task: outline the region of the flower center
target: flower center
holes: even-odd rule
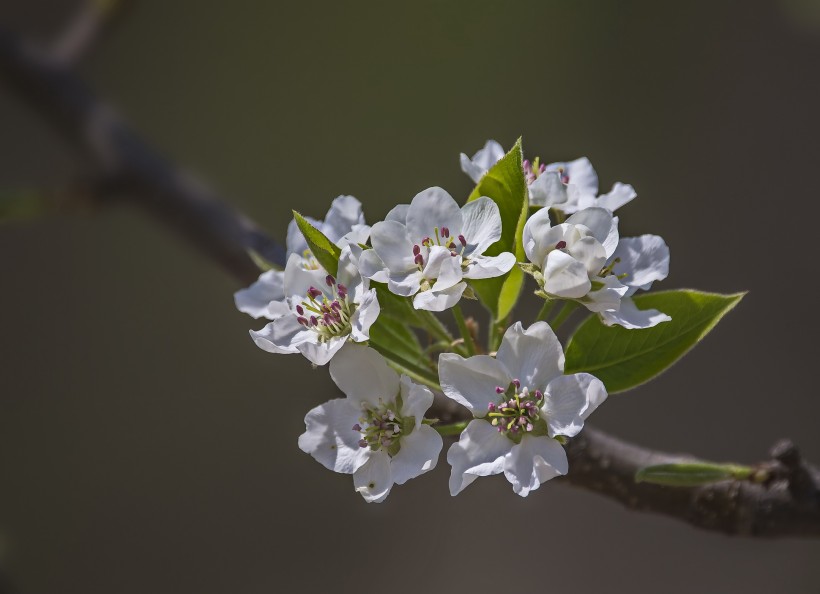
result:
[[[503,397],[500,402],[488,404],[488,417],[492,425],[496,427],[499,433],[503,433],[512,439],[518,439],[525,434],[540,429],[541,412],[540,408],[544,400],[544,395],[540,390],[530,391],[526,386],[522,389],[519,380],[514,379],[506,389],[500,386],[496,388],[496,393]]]
[[[394,411],[399,408],[395,403],[386,403],[381,400],[378,406],[364,404],[362,410],[363,414],[352,428],[362,434],[358,444],[360,448],[369,448],[374,451],[385,449],[391,456],[397,454],[400,447],[399,439],[410,432],[415,422],[413,417],[402,418]]]
[[[302,255],[302,268],[305,270],[318,270],[320,267],[320,265],[314,256],[310,249],[306,249]]]
[[[311,285],[305,298],[296,308],[298,316],[297,320],[302,325],[315,331],[319,336],[320,341],[325,342],[332,338],[349,335],[351,328],[350,320],[356,309],[356,306],[349,297],[345,285],[338,283],[332,275],[326,276],[326,282],[331,291],[329,296]]]
[[[448,227],[443,226],[441,227],[434,227],[434,233],[433,237],[425,237],[419,244],[415,244],[412,249],[415,263],[420,271],[424,269],[426,262],[425,253],[429,259],[429,250],[437,245],[449,249],[452,257],[463,255],[468,244],[466,238],[460,234],[456,237],[452,237]],[[466,266],[466,261],[461,266]],[[421,248],[427,248],[426,252]]]
[[[540,162],[540,158],[536,157],[533,162],[526,160],[523,161],[523,166],[526,182],[529,185],[533,183],[540,175],[544,173],[546,169],[546,165]]]
[[[611,275],[615,275],[619,280],[627,276],[627,273],[615,274],[614,270],[615,266],[621,262],[621,258],[615,258],[611,263],[603,267],[597,276],[604,277]]]

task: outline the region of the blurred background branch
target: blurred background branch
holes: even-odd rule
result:
[[[69,202],[97,206],[123,199],[148,210],[181,234],[243,284],[255,279],[259,271],[249,254],[252,250],[271,262],[284,265],[284,249],[257,225],[228,204],[203,183],[177,168],[149,145],[78,77],[73,66],[95,43],[120,11],[119,3],[89,2],[48,52],[7,31],[0,29],[0,73],[10,89],[35,107],[87,161],[92,181],[84,183],[82,192],[66,194]],[[772,459],[759,465],[763,478],[757,481],[728,480],[701,487],[665,487],[634,482],[635,473],[644,466],[693,459],[687,456],[673,456],[626,443],[589,427],[567,445],[571,469],[565,482],[615,499],[631,509],[661,513],[705,529],[746,536],[820,536],[820,472],[803,461],[794,446],[785,441],[772,451]],[[448,421],[460,419],[453,409],[441,406],[433,413]],[[33,193],[34,206],[52,203]],[[18,204],[13,212],[26,213],[26,206]]]
[[[66,140],[86,157],[93,175],[98,179],[96,203],[103,204],[115,199],[126,199],[156,215],[217,261],[240,281],[248,282],[256,278],[259,270],[249,255],[249,249],[271,262],[284,262],[284,250],[254,223],[221,200],[210,188],[192,176],[176,168],[141,139],[116,113],[110,106],[100,101],[72,70],[63,57],[40,49],[8,31],[0,29],[0,71],[11,89],[36,108],[62,135]]]
[[[53,43],[50,52],[55,61],[67,65],[76,64],[95,47],[102,37],[110,33],[112,27],[124,14],[131,3],[127,0],[85,0],[76,12],[73,19],[67,24],[63,32]]]

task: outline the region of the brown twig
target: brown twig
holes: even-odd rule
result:
[[[84,153],[103,181],[99,193],[103,200],[117,194],[153,212],[218,262],[239,281],[246,283],[254,279],[259,271],[246,252],[253,249],[270,262],[284,264],[284,249],[247,218],[217,198],[211,190],[181,172],[149,146],[87,88],[65,62],[22,43],[19,39],[0,29],[0,72],[12,89],[26,99],[59,129],[71,144]],[[622,441],[589,427],[567,445],[571,471],[565,480],[570,484],[610,497],[633,509],[664,514],[706,529],[732,534],[757,537],[820,536],[820,471],[804,462],[793,445],[785,441],[772,452],[772,459],[760,465],[766,480],[729,480],[693,488],[671,487],[635,483],[635,472],[644,466],[691,459],[657,452]],[[446,421],[460,420],[462,412],[439,398],[432,414]]]

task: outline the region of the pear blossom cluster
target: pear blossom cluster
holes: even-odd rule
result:
[[[670,250],[658,235],[620,238],[616,211],[637,197],[632,186],[617,182],[608,193],[598,194],[598,177],[587,158],[548,163],[519,156],[511,183],[483,184],[501,160],[511,156],[492,139],[471,157],[461,154],[461,168],[477,186],[462,204],[441,187],[426,188],[391,210],[380,221],[367,225],[361,202],[352,196],[338,196],[323,219],[297,216],[288,226],[286,266],[263,271],[256,282],[234,295],[238,310],[268,324],[249,333],[258,348],[273,354],[301,354],[315,367],[328,366],[330,377],[344,396],[308,409],[298,447],[333,472],[352,475],[354,489],[368,502],[384,502],[393,488],[434,469],[448,437],[449,489],[454,497],[479,477],[503,474],[515,493],[525,497],[546,481],[569,471],[564,445],[582,430],[586,419],[608,396],[603,382],[589,373],[565,374],[565,352],[556,332],[564,318],[548,318],[549,306],[558,301],[597,317],[603,325],[639,331],[671,320],[665,312],[639,308],[632,297],[668,276]],[[498,296],[505,291],[515,302],[528,287],[546,306],[528,326],[517,318],[517,311],[496,319]],[[501,217],[518,198],[502,194],[513,186],[520,189],[521,216]],[[476,302],[488,308],[486,324],[473,315],[465,321],[462,304],[479,312]],[[528,281],[507,288],[515,270]],[[444,398],[454,402],[459,412],[440,405]]]

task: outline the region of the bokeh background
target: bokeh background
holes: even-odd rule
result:
[[[614,397],[594,415],[595,425],[641,444],[723,460],[755,463],[780,437],[792,437],[808,458],[820,463],[817,388],[817,176],[820,130],[820,12],[817,2],[519,2],[295,3],[179,1],[137,3],[81,68],[84,77],[154,145],[204,178],[281,240],[292,208],[321,217],[336,194],[351,193],[363,200],[369,223],[431,184],[465,197],[471,184],[458,168],[458,152],[473,152],[492,136],[508,147],[522,134],[527,154],[553,160],[589,156],[606,188],[617,180],[634,184],[640,198],[620,211],[622,234],[660,233],[672,247],[672,276],[660,286],[751,292],[704,343],[664,376],[633,392]],[[385,505],[365,505],[348,477],[332,474],[297,449],[305,411],[336,394],[328,374],[299,357],[272,356],[253,347],[246,330],[261,325],[233,310],[235,281],[165,229],[135,210],[119,206],[91,215],[57,216],[0,225],[0,563],[19,593],[91,593],[434,592],[565,591],[582,592],[820,592],[820,543],[806,540],[754,541],[701,532],[671,519],[627,512],[608,499],[551,483],[524,500],[514,496],[502,477],[480,480],[456,499],[447,493],[448,465],[394,490]],[[0,183],[4,190],[66,188],[86,172],[81,161],[41,118],[0,83]],[[1,1],[0,23],[47,43],[72,15],[73,2]]]

